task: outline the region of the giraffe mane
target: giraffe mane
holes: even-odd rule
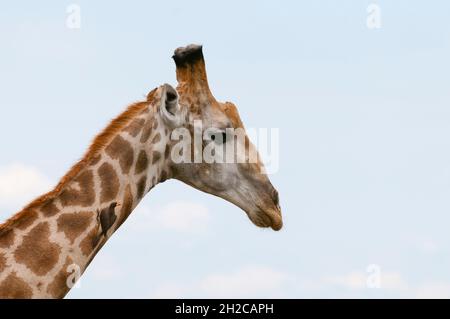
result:
[[[117,133],[124,128],[132,119],[143,111],[149,105],[155,102],[155,98],[156,88],[147,95],[147,101],[140,101],[130,104],[125,111],[112,120],[110,122],[103,131],[100,132],[93,140],[84,155],[60,180],[54,188],[54,189],[36,198],[27,205],[20,211],[8,219],[2,224],[0,224],[0,235],[9,230],[19,219],[32,210],[57,197],[68,183],[70,183],[91,161],[102,149],[104,149]]]

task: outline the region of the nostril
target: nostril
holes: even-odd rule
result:
[[[274,202],[276,206],[279,206],[279,195],[278,193],[274,188],[272,192],[272,197]]]

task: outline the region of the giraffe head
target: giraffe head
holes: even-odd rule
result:
[[[192,45],[177,49],[173,57],[175,61],[178,85],[176,90],[167,84],[158,89],[161,100],[160,113],[163,121],[172,131],[171,145],[170,170],[173,177],[204,192],[218,196],[236,205],[246,212],[251,221],[259,227],[270,227],[276,231],[282,228],[282,219],[278,193],[269,180],[255,147],[249,140],[235,105],[229,102],[221,103],[216,100],[209,89],[201,46]],[[188,143],[189,148],[179,149],[174,145],[180,143],[178,139],[174,142],[174,136],[181,135],[176,133],[177,129],[184,129],[192,137]],[[210,154],[215,156],[212,161],[205,158],[205,151],[214,149]],[[175,160],[174,156],[182,154],[184,160]],[[227,153],[232,148],[231,157]],[[200,142],[195,138],[200,135]],[[182,142],[186,143],[184,134]],[[234,146],[226,150],[230,145]]]

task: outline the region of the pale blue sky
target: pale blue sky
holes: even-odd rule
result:
[[[280,193],[285,225],[281,232],[258,229],[250,223],[243,212],[225,201],[206,195],[175,181],[164,183],[149,193],[138,209],[102,250],[82,278],[81,287],[73,290],[68,297],[268,297],[391,297],[450,296],[450,90],[450,29],[448,1],[377,1],[382,10],[382,27],[378,31],[366,28],[367,7],[372,1],[312,1],[188,1],[155,2],[143,1],[113,3],[109,1],[37,2],[14,1],[0,6],[0,108],[3,120],[0,129],[0,218],[10,217],[32,192],[43,191],[60,177],[81,156],[92,137],[130,102],[142,99],[149,90],[165,82],[175,85],[175,69],[171,56],[174,48],[191,43],[203,43],[211,89],[218,99],[233,101],[239,108],[242,119],[248,127],[280,128],[280,170],[270,177]],[[65,27],[66,7],[73,2],[81,7],[81,30],[71,30]],[[370,289],[365,286],[366,269],[369,264],[380,265],[382,273],[382,289]],[[177,216],[181,208],[202,212],[180,226],[163,216]],[[34,185],[11,185],[22,171]]]

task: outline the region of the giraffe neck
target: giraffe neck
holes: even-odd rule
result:
[[[151,103],[143,103],[134,110],[114,120],[106,130],[98,136],[87,155],[69,176],[58,185],[54,191],[37,200],[0,227],[0,298],[59,298],[64,296],[70,289],[77,276],[81,275],[100,249],[115,231],[120,227],[147,192],[158,183],[171,176],[168,169],[169,133],[159,117],[158,108]]]

